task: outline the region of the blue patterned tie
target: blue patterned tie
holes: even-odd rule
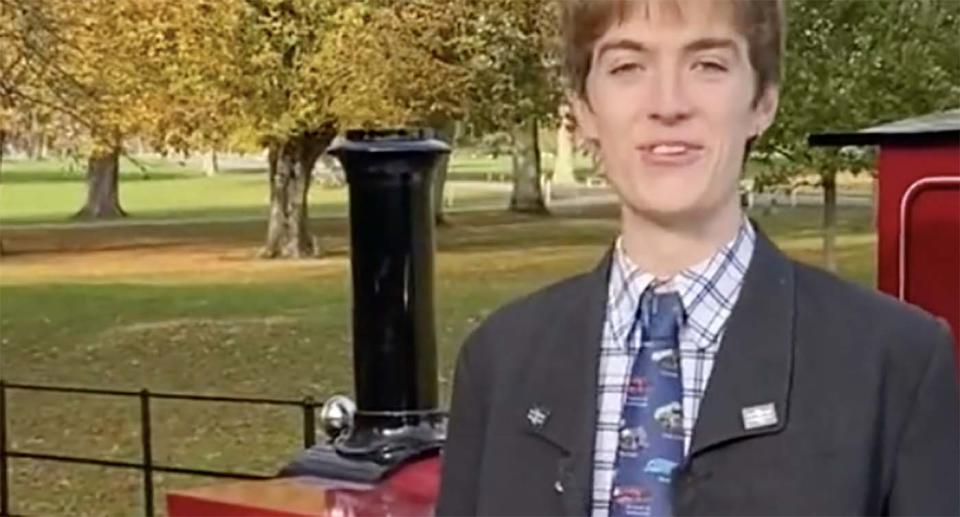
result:
[[[683,315],[682,301],[676,292],[655,293],[652,286],[642,295],[631,335],[639,327],[642,344],[635,357],[622,411],[618,451],[616,457],[610,507],[610,517],[632,516],[637,517],[672,515],[670,486],[672,470],[683,461],[684,434],[682,422],[682,384],[680,379],[678,334]]]

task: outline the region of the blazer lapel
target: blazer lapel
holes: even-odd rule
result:
[[[557,477],[554,485],[568,515],[583,515],[589,508],[597,399],[596,395],[597,375],[602,329],[606,311],[607,287],[612,251],[608,251],[598,266],[569,288],[566,300],[546,317],[542,331],[538,334],[539,348],[534,356],[520,400],[523,413],[520,424],[527,433],[546,441],[558,448]]]
[[[758,228],[756,247],[738,300],[730,317],[695,424],[690,452],[691,458],[713,447],[738,439],[780,431],[786,425],[793,364],[794,274],[793,265]]]

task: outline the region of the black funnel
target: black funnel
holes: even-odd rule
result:
[[[353,314],[352,319],[356,409],[352,425],[330,444],[315,447],[282,471],[280,475],[310,475],[358,481],[376,481],[405,462],[438,453],[443,440],[442,415],[438,408],[436,331],[434,317],[434,255],[433,172],[443,154],[451,152],[448,145],[419,131],[351,131],[327,151],[342,163],[349,187]]]
[[[438,408],[436,335],[434,317],[434,256],[433,171],[442,154],[449,152],[449,146],[437,140],[427,139],[416,133],[388,132],[348,132],[347,137],[329,150],[343,165],[349,186],[351,253],[353,296],[353,337],[355,388],[359,419],[377,419],[400,413],[434,411]]]

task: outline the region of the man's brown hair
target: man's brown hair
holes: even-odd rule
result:
[[[586,99],[586,79],[591,67],[595,44],[611,26],[626,19],[630,9],[643,9],[646,16],[650,16],[654,9],[682,19],[694,4],[698,9],[708,4],[711,9],[718,7],[725,10],[735,28],[747,40],[749,58],[756,75],[754,103],[758,101],[763,91],[771,85],[779,85],[781,77],[781,61],[784,49],[785,33],[784,0],[561,0],[561,19],[564,62],[564,70],[571,90],[582,98]]]

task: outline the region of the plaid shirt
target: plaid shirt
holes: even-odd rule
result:
[[[736,237],[707,260],[675,275],[672,279],[656,284],[657,291],[676,291],[680,293],[686,317],[680,332],[681,373],[683,392],[684,451],[689,451],[693,428],[728,318],[737,299],[755,246],[756,234],[749,221],[745,219]],[[622,248],[622,240],[618,239],[609,281],[608,299],[599,366],[598,407],[594,461],[592,511],[593,517],[604,517],[608,515],[622,407],[633,360],[642,341],[638,327],[629,343],[625,341],[633,324],[640,296],[656,279],[633,264]]]

